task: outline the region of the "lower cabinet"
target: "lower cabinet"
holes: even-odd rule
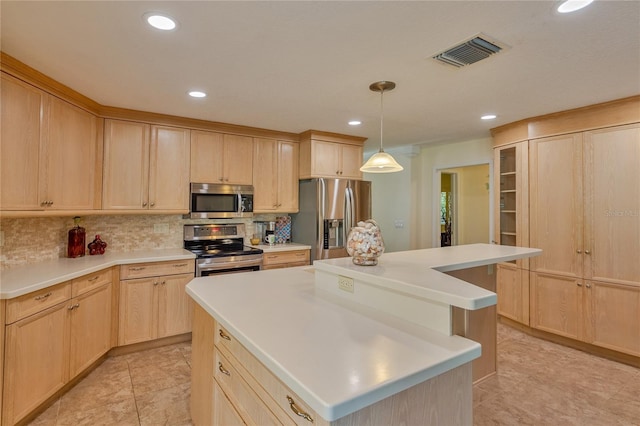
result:
[[[529,275],[528,271],[521,269],[515,264],[505,263],[497,265],[496,292],[498,296],[497,305],[497,313],[502,316],[523,324],[529,326]]]
[[[280,251],[276,252],[266,253],[263,256],[263,265],[262,269],[274,269],[310,265],[310,250],[306,249],[304,250]]]
[[[242,419],[229,400],[215,380],[213,380],[213,425],[238,426],[244,426],[245,424]]]
[[[636,286],[586,280],[541,273],[531,273],[531,327],[595,345],[636,356],[640,356],[640,287]]]
[[[97,273],[7,301],[7,323],[5,331],[5,367],[4,372],[2,425],[14,425],[108,351],[111,347],[112,292],[111,273],[109,269],[104,272]],[[66,300],[58,300],[66,295]]]
[[[191,332],[192,310],[192,302],[185,291],[185,287],[193,278],[194,261],[163,262],[121,266],[119,321],[119,328],[118,345],[125,345],[142,342],[164,337]],[[177,272],[168,276],[165,272]]]

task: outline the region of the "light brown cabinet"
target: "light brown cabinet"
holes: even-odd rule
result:
[[[127,265],[120,266],[120,289],[119,328],[118,345],[124,345],[142,342],[164,337],[191,332],[192,312],[193,308],[191,300],[185,292],[185,287],[193,277],[194,262],[190,260]],[[166,274],[167,269],[172,274]]]
[[[278,251],[279,252],[264,253],[263,258],[263,269],[267,270],[270,269],[274,269],[310,265],[310,252],[309,248],[304,250]]]
[[[536,328],[639,356],[640,329],[635,326],[640,318],[638,299],[640,292],[640,264],[637,260],[640,246],[640,125],[634,124],[540,139],[530,141],[530,168],[531,188],[530,241],[532,246],[543,249],[542,255],[531,260],[531,326]],[[607,337],[602,330],[613,333]],[[629,297],[623,301],[619,295]]]
[[[366,139],[357,137],[314,131],[308,131],[300,134],[300,179],[323,177],[329,178],[362,179],[360,168],[363,163],[363,144]]]
[[[12,425],[19,421],[102,356],[111,348],[111,315],[112,309],[111,286],[111,270],[106,272],[94,274],[7,301],[7,317],[5,349],[5,373],[3,387],[3,424]]]
[[[254,188],[254,213],[294,213],[299,211],[298,183],[299,169],[299,147],[297,142],[281,141],[270,139],[255,139],[254,140],[253,184]]]
[[[528,141],[523,141],[494,148],[494,187],[496,191],[494,210],[497,214],[495,216],[495,228],[494,243],[502,245],[527,247],[529,243],[528,214]],[[497,272],[497,285],[498,303],[497,310],[498,314],[524,324],[529,325],[529,286],[528,273],[529,259],[520,259],[515,261],[498,265]]]
[[[3,73],[2,78],[2,140],[0,148],[0,169],[2,186],[0,202],[2,210],[89,210],[99,208],[101,177],[102,145],[96,116]]]
[[[189,180],[190,146],[188,129],[151,125],[144,123],[116,120],[105,120],[103,203],[103,210],[148,210],[186,212],[189,210]]]
[[[193,130],[191,134],[191,157],[190,180],[196,183],[211,183],[253,185],[253,141],[252,137]]]

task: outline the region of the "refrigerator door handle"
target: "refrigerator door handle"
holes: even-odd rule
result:
[[[317,253],[321,253],[324,248],[324,236],[325,232],[324,225],[324,215],[326,207],[326,186],[325,182],[323,178],[319,178],[318,181],[320,188],[319,195],[318,193],[319,198],[318,202],[319,202],[318,216],[317,227],[317,237],[316,244],[318,245],[317,249],[318,249]]]
[[[346,246],[347,239],[350,231],[353,226],[354,214],[353,190],[351,188],[347,187],[345,191],[345,212],[344,217],[343,236],[344,236],[343,240]]]

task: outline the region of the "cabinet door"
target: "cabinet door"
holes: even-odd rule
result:
[[[363,149],[361,146],[349,145],[342,145],[341,150],[340,177],[354,179],[362,179],[362,172],[359,170],[363,163]]]
[[[43,113],[45,94],[40,90],[2,73],[1,88],[1,118],[0,161],[0,205],[2,210],[29,210],[42,209],[39,198],[39,171],[41,167],[39,154],[42,135],[42,126],[41,117]]]
[[[224,147],[223,134],[211,132],[193,130],[191,133],[191,149],[190,182],[199,183],[223,183],[223,151]]]
[[[255,139],[254,144],[254,156],[255,160],[253,164],[254,172],[254,180],[253,184],[254,188],[254,212],[271,212],[277,209],[278,201],[279,178],[278,155],[278,141],[269,139]]]
[[[238,426],[244,426],[245,424],[242,419],[215,380],[209,379],[214,381],[213,388],[213,425]]]
[[[98,120],[96,116],[52,96],[49,99],[47,141],[42,155],[46,162],[42,170],[45,174],[42,194],[45,201],[49,203],[46,208],[61,210],[76,209],[96,209],[95,201],[101,198],[95,181],[101,177],[102,171],[101,156],[98,156],[98,141],[97,124]]]
[[[233,184],[238,184],[251,185],[253,182],[253,139],[250,137],[224,134],[224,152],[223,173],[224,183]]]
[[[70,355],[70,377],[74,377],[106,353],[111,347],[112,295],[111,282],[99,288],[71,300],[71,306],[75,309],[71,310]]]
[[[531,327],[575,339],[581,340],[584,334],[583,327],[583,294],[582,289],[584,285],[582,281],[563,276],[556,276],[533,272],[530,274],[531,296],[530,320]]]
[[[640,263],[637,258],[640,251],[640,124],[635,124],[586,132],[584,140],[585,218],[585,243],[584,247],[585,271],[585,278],[601,281],[616,282],[620,284],[640,285]]]
[[[312,161],[311,174],[315,177],[340,177],[340,145],[335,143],[312,140],[311,143],[311,163]]]
[[[157,278],[158,286],[158,332],[157,337],[162,337],[191,332],[193,313],[193,303],[191,298],[186,294],[185,287],[193,278],[193,274],[184,274],[180,275],[165,276]]]
[[[542,255],[531,258],[530,263],[531,270],[548,273],[562,275],[576,279],[583,276],[582,266],[583,236],[582,157],[582,134],[567,135],[530,141],[530,245],[543,250]]]
[[[584,289],[586,293],[587,326],[588,336],[587,341],[593,344],[640,357],[640,287],[620,285],[593,281],[586,281]]]
[[[277,187],[278,211],[292,213],[298,212],[299,208],[299,143],[283,141],[278,141],[278,178]]]
[[[157,338],[157,315],[158,297],[155,288],[160,284],[156,277],[130,280],[120,282],[119,331],[119,337],[118,341],[119,345],[124,345],[151,340]]]
[[[151,130],[152,136],[151,141],[149,171],[149,209],[154,210],[176,210],[189,211],[189,197],[190,143],[190,131],[185,129],[157,126],[152,126]]]
[[[64,302],[6,327],[6,335],[4,381],[3,424],[14,424],[34,409],[64,385],[68,379],[69,321],[69,302]]]
[[[496,292],[498,296],[497,310],[498,314],[518,322],[529,325],[529,279],[528,272],[523,270],[512,264],[497,264],[496,283],[497,288]]]
[[[150,145],[150,125],[141,123],[113,120],[105,120],[104,147],[103,209],[146,209],[148,205],[149,149]]]

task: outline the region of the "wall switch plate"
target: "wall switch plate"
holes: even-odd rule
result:
[[[154,233],[159,234],[168,234],[169,232],[169,224],[163,223],[159,223],[161,224],[154,224]]]
[[[341,290],[352,293],[354,292],[354,282],[353,278],[338,275],[338,286]]]

